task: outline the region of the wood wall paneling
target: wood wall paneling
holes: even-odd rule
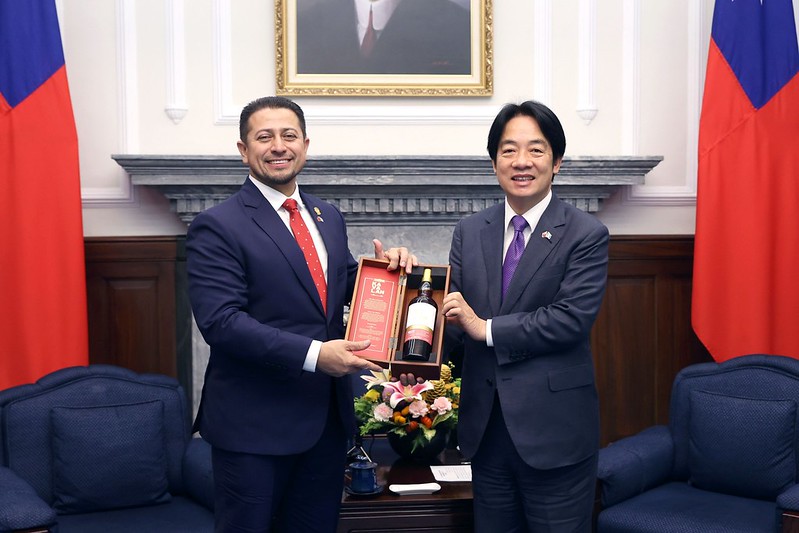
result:
[[[680,369],[694,363],[710,361],[710,357],[693,332],[690,321],[693,236],[616,236],[611,238],[609,250],[609,269],[606,296],[592,334],[592,340],[601,406],[601,440],[604,445],[653,425],[667,423],[671,385]]]
[[[119,238],[85,238],[90,363],[114,364],[140,372],[162,373],[179,379],[189,393],[188,383],[190,356],[185,353],[186,335],[190,335],[190,328],[186,332],[186,300],[180,293],[185,292],[182,277],[185,261],[182,249],[182,237],[123,237]]]
[[[592,339],[601,412],[601,439],[603,446],[652,425],[667,423],[670,392],[674,377],[682,367],[712,360],[694,334],[690,322],[691,282],[693,251],[693,236],[613,236],[610,241],[608,285],[604,301],[592,333]],[[158,372],[177,377],[191,395],[191,316],[186,293],[184,237],[127,237],[123,238],[86,238],[86,248],[91,362],[115,364],[141,372]]]

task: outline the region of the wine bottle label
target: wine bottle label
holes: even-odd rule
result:
[[[421,302],[409,305],[408,310],[406,324],[406,330],[405,341],[416,339],[422,340],[432,345],[434,327],[436,318],[436,308],[427,303]]]

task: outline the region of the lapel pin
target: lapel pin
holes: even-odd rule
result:
[[[319,208],[318,207],[314,207],[313,209],[315,214],[318,216],[321,215],[321,212]]]
[[[322,222],[324,222],[323,218],[321,216],[317,216],[317,221],[321,223]]]
[[[542,231],[541,237],[551,241],[552,237],[552,234],[548,231],[544,231],[543,233]]]

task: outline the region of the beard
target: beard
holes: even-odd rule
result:
[[[260,182],[272,188],[278,188],[281,186],[286,185],[294,181],[299,173],[299,170],[290,172],[284,175],[271,175],[264,173],[255,171],[254,169],[250,169],[250,172],[253,177]]]

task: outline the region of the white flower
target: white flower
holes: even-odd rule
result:
[[[373,415],[376,420],[382,422],[388,422],[391,418],[393,414],[393,409],[384,403],[380,403],[374,408]]]
[[[428,413],[428,409],[427,405],[424,401],[418,400],[409,405],[409,412],[412,416],[417,417],[422,417]]]
[[[444,397],[436,398],[430,408],[435,411],[436,411],[440,414],[444,414],[452,409],[452,403],[448,398]]]
[[[390,381],[390,371],[387,369],[383,369],[379,372],[371,371],[372,376],[361,375],[360,377],[366,382],[367,389],[371,389],[375,387],[382,386],[386,382]]]

